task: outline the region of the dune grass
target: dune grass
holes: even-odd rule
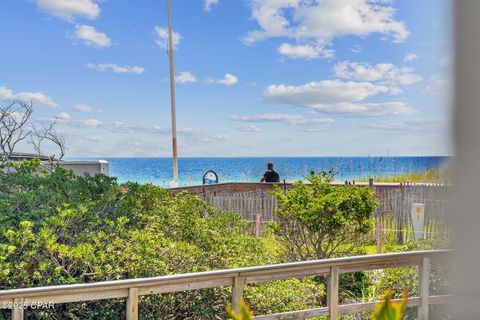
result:
[[[450,181],[450,170],[447,166],[446,168],[434,169],[421,172],[413,172],[401,174],[390,176],[377,176],[373,177],[375,182],[407,182],[430,183],[442,183]],[[368,181],[368,179],[360,179],[357,181]]]

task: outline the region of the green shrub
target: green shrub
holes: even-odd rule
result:
[[[322,300],[325,296],[325,286],[319,283],[312,277],[306,277],[301,279],[292,279],[262,283],[254,285],[248,285],[245,289],[245,299],[254,309],[256,314],[261,314],[278,313],[306,309],[320,308]]]
[[[353,186],[331,186],[331,175],[326,173],[314,174],[313,171],[307,179],[310,185],[300,182],[296,182],[293,187],[285,192],[278,187],[274,190],[274,194],[278,201],[277,218],[278,222],[274,230],[287,260],[304,260],[328,258],[351,254],[354,249],[362,245],[362,240],[370,231],[372,227],[372,221],[371,217],[377,205],[372,192],[369,188]]]
[[[265,264],[278,262],[271,257],[263,242],[248,234],[248,223],[235,214],[216,210],[197,197],[185,194],[171,195],[165,190],[153,185],[142,185],[131,183],[119,186],[115,179],[100,175],[94,176],[76,177],[69,171],[58,169],[51,173],[43,172],[39,167],[39,162],[35,160],[18,165],[15,172],[7,173],[0,172],[0,275],[0,290],[15,288],[89,282],[173,274]],[[144,319],[188,319],[192,318],[219,319],[225,316],[225,307],[230,298],[230,293],[227,287],[165,295],[142,297],[140,301],[140,312]],[[42,312],[27,311],[26,316],[30,319],[111,319],[124,317],[125,301],[120,299],[108,301],[77,303],[57,306],[54,311]],[[280,297],[279,304],[298,306],[298,301],[290,302],[285,295]],[[298,290],[309,290],[311,283],[302,282],[297,285]],[[0,311],[0,319],[7,318],[9,311]],[[253,291],[252,299],[261,294]]]
[[[419,276],[417,267],[410,267],[406,268],[391,268],[366,272],[371,284],[369,290],[375,295],[380,292],[384,292],[390,290],[392,298],[401,298],[404,291],[408,291],[410,296],[418,296],[418,288]],[[452,266],[447,263],[440,263],[436,262],[431,264],[429,279],[429,289],[430,295],[442,295],[451,293],[448,274]],[[389,252],[400,252],[426,250],[440,249],[449,247],[449,242],[444,240],[434,239],[426,239],[428,240],[413,241],[403,246],[393,246],[389,247]],[[430,307],[432,314],[437,314],[432,318],[439,319],[450,319],[450,315],[446,311],[438,307],[432,306]],[[416,319],[416,308],[408,307],[406,314],[406,319]]]

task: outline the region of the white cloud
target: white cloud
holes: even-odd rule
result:
[[[219,84],[230,85],[236,84],[238,82],[238,78],[235,76],[229,73],[226,73],[223,79],[217,81]]]
[[[204,10],[207,11],[211,11],[212,6],[213,6],[219,3],[219,0],[204,0]]]
[[[70,123],[71,124],[74,126],[85,127],[97,127],[104,126],[104,122],[100,120],[94,119],[86,119],[84,120],[76,120]]]
[[[281,37],[294,39],[297,45],[314,44],[314,47],[323,48],[331,45],[334,38],[349,35],[364,37],[374,33],[390,36],[394,42],[402,42],[408,38],[409,32],[403,23],[395,19],[395,8],[391,6],[389,1],[377,0],[326,0],[320,1],[298,0],[252,0],[252,15],[259,25],[259,29],[247,33],[243,40],[247,44],[253,44],[270,38]]]
[[[278,49],[279,53],[288,57],[293,58],[315,59],[320,57],[329,58],[333,57],[333,50],[328,50],[324,48],[316,47],[309,45],[292,45],[287,43],[283,43]]]
[[[283,15],[283,11],[289,8],[294,8],[297,4],[299,0],[252,0],[252,15],[262,29],[249,32],[243,39],[245,43],[252,44],[269,38],[278,37],[291,37],[295,33],[294,30],[290,29],[290,21]]]
[[[269,114],[253,115],[231,115],[230,119],[235,121],[248,122],[260,123],[261,122],[276,122],[283,123],[291,125],[322,125],[334,123],[336,121],[333,119],[322,119],[312,118],[306,119],[303,115],[283,114],[267,113]]]
[[[270,85],[264,92],[264,97],[267,102],[274,102],[309,108],[321,113],[349,115],[352,116],[378,116],[407,114],[413,112],[412,108],[403,102],[364,103],[363,100],[376,95],[381,94],[390,93],[391,89],[388,86],[375,84],[368,82],[361,82],[334,80],[325,80],[318,82],[311,82],[300,86]]]
[[[162,127],[157,125],[147,124],[136,124],[120,121],[105,121],[93,118],[89,119],[75,119],[59,114],[56,119],[62,119],[61,124],[77,128],[85,128],[106,130],[116,134],[127,134],[140,133],[150,135],[168,135],[172,132],[170,128]],[[221,140],[227,140],[229,137],[222,133],[214,132],[209,132],[194,128],[178,128],[177,132],[179,136],[183,137],[192,143],[209,143]],[[46,121],[50,121],[53,119],[43,119]]]
[[[178,135],[183,137],[191,143],[209,143],[228,140],[229,136],[223,133],[215,132],[209,132],[194,128],[181,128],[177,130]]]
[[[124,122],[103,122],[101,127],[113,132],[125,134],[126,133],[139,133],[161,135],[168,135],[171,133],[171,129],[149,124],[132,124]],[[194,128],[178,128],[177,131],[178,136],[181,136],[183,141],[187,140],[191,143],[209,143],[221,140],[229,140],[228,136],[222,133],[205,131]]]
[[[330,104],[319,104],[308,106],[312,109],[320,113],[334,114],[338,114],[352,116],[377,117],[384,116],[396,116],[410,114],[414,112],[414,109],[405,102],[399,101],[394,101],[390,102],[370,103],[358,103],[346,102]]]
[[[62,123],[73,127],[84,128],[98,128],[106,130],[117,133],[130,133],[137,132],[153,134],[165,134],[171,132],[167,128],[163,128],[157,125],[139,124],[131,124],[126,122],[118,121],[105,121],[93,118],[87,119],[73,119],[70,115],[70,118],[64,117],[60,117],[64,120]],[[57,115],[57,118],[61,114]]]
[[[325,80],[317,82],[312,82],[299,86],[273,85],[268,86],[263,95],[267,101],[279,102],[287,104],[300,105],[313,105],[321,103],[331,103],[347,101],[360,101],[380,93],[389,93],[389,87],[381,85],[377,85],[367,82],[361,82],[334,80]]]
[[[112,44],[111,40],[105,33],[99,32],[92,26],[84,25],[76,25],[74,35],[75,38],[82,41],[85,45],[95,47],[101,48],[106,47],[110,47]]]
[[[241,132],[260,132],[261,130],[260,128],[253,124],[252,125],[238,126],[237,126],[234,128]]]
[[[217,79],[209,78],[207,79],[207,83],[216,83],[225,85],[230,86],[235,84],[238,83],[238,78],[232,74],[228,73],[226,73],[223,79]]]
[[[414,54],[407,54],[404,58],[404,62],[412,62],[418,59],[418,55]]]
[[[54,121],[63,125],[79,128],[87,127],[90,128],[107,128],[109,123],[96,119],[75,119],[69,114],[65,112],[61,112],[50,118],[45,117],[39,118],[38,121],[45,123],[50,123]],[[63,128],[59,130],[64,130]]]
[[[121,66],[112,63],[102,64],[96,64],[90,63],[86,65],[88,69],[93,69],[98,71],[102,71],[110,70],[115,73],[120,74],[128,73],[137,74],[141,74],[146,70],[142,67],[136,66],[127,66],[129,65]]]
[[[54,117],[57,119],[61,121],[70,121],[71,119],[71,118],[70,114],[69,114],[65,112],[61,112],[59,113]]]
[[[97,3],[95,3],[99,1],[93,0],[35,0],[38,7],[43,11],[54,16],[59,17],[65,20],[69,21],[73,21],[77,17],[81,17],[89,19],[96,19],[99,15],[101,10]]]
[[[41,92],[26,92],[14,93],[12,90],[5,87],[0,87],[0,100],[17,100],[21,101],[25,103],[37,103],[43,105],[47,107],[53,108],[57,107],[57,103],[47,96]]]
[[[75,111],[81,113],[87,113],[102,112],[101,110],[93,108],[93,107],[83,104],[76,104],[71,108]]]
[[[381,130],[388,131],[398,131],[403,132],[407,131],[414,132],[423,131],[427,131],[440,126],[444,128],[447,124],[447,120],[444,118],[422,118],[420,119],[415,119],[402,122],[378,123],[368,125],[368,128]]]
[[[351,52],[356,54],[361,53],[363,49],[362,48],[360,45],[357,44],[353,46],[350,50]]]
[[[156,44],[161,48],[166,50],[168,49],[168,45],[169,39],[168,29],[161,27],[157,26],[155,27],[156,37]],[[172,31],[172,36],[173,48],[175,51],[178,47],[182,38],[182,36],[178,33],[174,31]]]
[[[175,81],[175,82],[183,84],[188,83],[192,83],[197,81],[196,77],[192,73],[185,71],[183,71],[174,77]]]
[[[423,95],[432,96],[442,96],[447,97],[451,95],[452,93],[452,86],[451,82],[444,78],[439,76],[432,76],[429,81],[429,82],[422,92]]]
[[[122,133],[139,132],[151,134],[166,134],[171,131],[167,128],[163,128],[157,125],[143,124],[132,124],[119,121],[114,122],[106,123],[106,128],[110,130],[118,133]]]
[[[374,65],[371,65],[367,63],[357,62],[345,61],[334,65],[334,75],[340,78],[353,80],[364,81],[379,82],[383,84],[398,85],[410,85],[419,81],[422,79],[419,75],[415,74],[413,68],[399,68],[389,63],[382,63]]]

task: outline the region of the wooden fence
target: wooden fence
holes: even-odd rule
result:
[[[260,190],[262,191],[254,191],[229,194],[226,193],[217,195],[211,194],[202,195],[202,199],[203,199],[214,207],[218,209],[224,210],[240,214],[245,219],[252,222],[256,220],[256,215],[261,213],[262,221],[275,221],[275,210],[277,207],[277,201],[270,191]]]
[[[375,196],[380,204],[374,215],[375,218],[380,224],[384,233],[389,232],[393,232],[397,234],[397,243],[403,243],[412,238],[411,229],[411,218],[410,214],[413,203],[425,204],[425,233],[427,238],[435,236],[442,238],[448,237],[449,231],[446,224],[447,204],[448,196],[451,186],[443,184],[406,184],[402,184],[395,188],[387,187],[375,187]]]
[[[403,243],[411,239],[410,226],[411,222],[410,213],[413,202],[425,204],[425,232],[428,237],[436,236],[442,238],[446,238],[449,232],[445,222],[447,208],[446,203],[450,186],[443,184],[407,184],[385,184],[373,186],[376,198],[379,202],[379,206],[374,214],[374,218],[381,226],[383,233],[395,233],[399,243]],[[275,221],[275,210],[278,204],[268,188],[260,190],[230,193],[205,193],[199,194],[202,198],[216,208],[238,213],[245,219],[253,222],[257,220],[257,215],[260,214],[262,222]]]
[[[339,274],[344,273],[398,267],[408,267],[417,266],[419,271],[419,296],[408,298],[408,306],[418,306],[418,320],[428,320],[429,305],[448,303],[452,299],[450,295],[430,296],[429,287],[430,263],[444,264],[450,253],[445,249],[435,251],[422,251],[338,258],[234,269],[213,271],[138,279],[133,279],[91,283],[42,287],[7,290],[0,291],[0,305],[5,306],[12,306],[12,320],[24,320],[24,308],[41,303],[45,305],[119,298],[126,299],[126,320],[137,320],[139,316],[139,296],[226,286],[232,286],[232,306],[237,311],[239,307],[239,303],[243,297],[244,287],[248,284],[316,275],[327,275],[327,306],[322,308],[256,316],[255,319],[270,320],[288,319],[305,319],[321,316],[327,316],[332,320],[338,320],[340,314],[348,314],[371,310],[377,302],[368,302],[352,304],[339,305]]]

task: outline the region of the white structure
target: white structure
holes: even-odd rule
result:
[[[104,160],[73,160],[71,161],[63,160],[59,162],[60,167],[68,170],[72,170],[77,176],[82,176],[86,174],[93,176],[97,174],[109,175],[109,165],[108,161]],[[42,162],[42,166],[48,169],[51,165],[50,160],[48,156],[41,155],[37,155],[32,153],[23,153],[15,152],[10,156],[9,160],[16,162],[20,162],[24,160],[30,160],[36,158],[40,159]],[[6,167],[2,170],[5,172],[10,172],[14,170],[13,167]],[[56,160],[53,162],[56,163]]]
[[[108,161],[104,160],[97,160],[93,161],[61,161],[59,166],[65,169],[71,170],[76,174],[74,175],[82,176],[86,174],[93,176],[96,174],[100,174],[109,175],[109,165]]]

